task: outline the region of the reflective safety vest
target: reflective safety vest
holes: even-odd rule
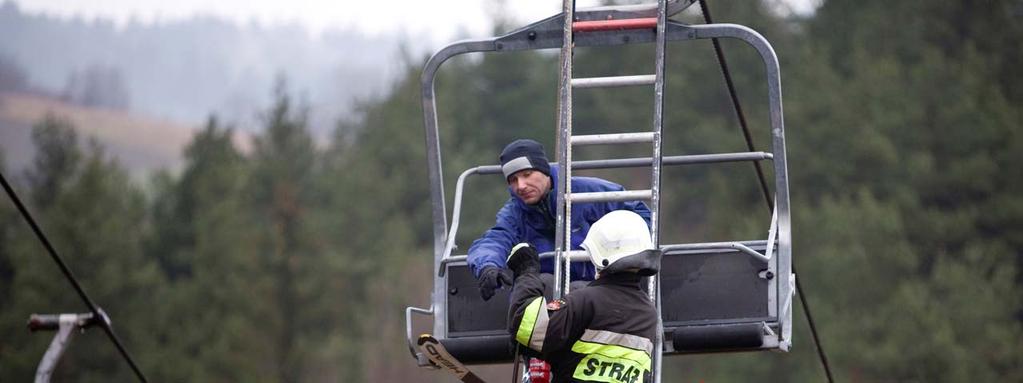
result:
[[[657,312],[640,287],[640,277],[634,274],[624,273],[602,277],[585,288],[573,291],[565,299],[548,303],[543,296],[543,281],[535,274],[522,275],[515,281],[510,312],[510,331],[516,342],[528,348],[528,354],[550,362],[555,382],[598,382],[637,383],[650,381],[654,338],[656,333]]]

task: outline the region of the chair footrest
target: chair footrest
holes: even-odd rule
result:
[[[514,348],[509,335],[494,335],[492,336],[480,336],[460,338],[449,338],[440,340],[449,353],[464,364],[481,364],[504,363],[512,362],[513,358]]]
[[[683,352],[738,349],[757,348],[762,346],[764,341],[763,323],[743,323],[738,324],[695,326],[679,327],[672,332],[672,341],[675,350]]]

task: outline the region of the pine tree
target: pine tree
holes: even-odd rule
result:
[[[284,382],[294,382],[310,379],[312,375],[334,374],[328,370],[337,361],[330,358],[315,358],[328,347],[333,327],[341,324],[330,321],[343,302],[343,292],[331,291],[334,268],[322,243],[324,238],[333,233],[317,233],[310,219],[319,204],[314,183],[320,158],[307,126],[305,108],[294,105],[282,79],[275,90],[275,102],[265,115],[266,132],[254,139],[253,172],[249,185],[251,204],[260,236],[258,251],[271,280],[273,314],[268,319],[269,334],[274,337],[277,380]]]
[[[49,205],[31,207],[33,214],[55,247],[94,301],[111,316],[115,328],[128,350],[147,350],[154,340],[149,326],[155,318],[151,315],[151,294],[158,291],[160,280],[154,265],[142,256],[140,245],[144,207],[141,191],[132,186],[125,171],[106,156],[94,141],[86,152],[81,152],[70,125],[48,118],[35,127],[34,134],[42,158],[28,174],[35,188],[31,190],[47,197],[41,200]],[[29,334],[20,326],[30,313],[56,313],[87,312],[85,306],[35,238],[24,226],[8,247],[13,273],[9,283],[13,296],[9,308],[2,313],[4,330],[17,353],[5,356],[4,380],[23,380],[32,374],[47,345],[51,334]],[[58,366],[55,379],[89,382],[134,379],[132,371],[102,331],[90,330],[76,338]],[[156,363],[156,359],[138,358],[143,367]],[[51,161],[77,158],[81,161]]]
[[[179,180],[166,174],[158,178],[158,194],[153,204],[153,237],[147,245],[148,253],[158,259],[169,282],[166,308],[157,327],[165,344],[167,358],[176,362],[155,367],[154,381],[270,381],[273,371],[266,363],[272,356],[273,343],[262,334],[263,320],[272,310],[262,300],[270,291],[268,277],[258,267],[257,248],[254,244],[257,233],[249,224],[252,219],[245,201],[249,165],[232,143],[233,129],[224,127],[212,116],[185,150],[186,164]]]

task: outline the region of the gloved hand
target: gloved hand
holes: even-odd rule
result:
[[[478,280],[481,297],[485,302],[494,296],[496,290],[500,288],[503,285],[511,286],[513,282],[513,273],[508,269],[501,268],[494,266],[487,266],[482,271]]]
[[[520,243],[513,248],[506,262],[508,267],[514,273],[515,279],[524,274],[539,273],[540,269],[540,263],[539,256],[535,249],[527,243]]]

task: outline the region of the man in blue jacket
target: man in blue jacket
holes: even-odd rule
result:
[[[555,242],[557,202],[557,169],[551,169],[542,145],[534,140],[520,139],[506,145],[499,158],[511,196],[497,214],[496,224],[473,243],[468,252],[468,263],[479,284],[481,297],[488,301],[502,285],[511,286],[514,274],[507,268],[505,261],[514,245],[527,242],[540,253],[553,251]],[[643,202],[597,202],[593,203],[574,203],[571,210],[571,249],[578,250],[591,225],[607,213],[616,210],[630,210],[640,215],[650,225],[650,211]],[[624,191],[622,186],[599,178],[575,176],[571,181],[571,192],[593,192]],[[573,281],[592,281],[595,276],[594,266],[588,262],[576,262],[571,265],[569,278]],[[554,258],[543,258],[541,262],[540,272],[549,274],[554,272]]]

